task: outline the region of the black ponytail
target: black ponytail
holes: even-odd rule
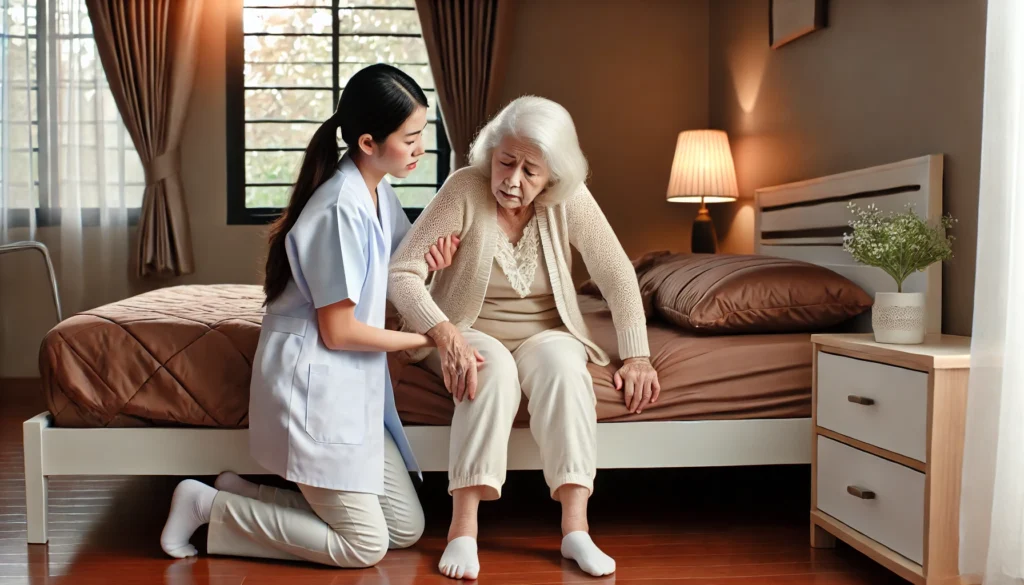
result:
[[[384,64],[375,64],[360,70],[348,82],[341,96],[336,112],[318,128],[306,148],[301,167],[288,204],[279,218],[271,225],[269,237],[269,250],[266,264],[264,288],[268,304],[283,293],[292,274],[286,252],[285,240],[306,205],[317,189],[332,176],[337,167],[339,151],[337,136],[339,128],[346,146],[358,153],[358,139],[367,133],[378,143],[382,143],[408,119],[418,107],[427,107],[428,103],[424,92],[412,78],[397,68]]]

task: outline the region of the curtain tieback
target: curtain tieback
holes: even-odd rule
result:
[[[152,185],[180,172],[180,153],[179,149],[174,149],[157,156],[148,163],[144,165],[147,185]]]

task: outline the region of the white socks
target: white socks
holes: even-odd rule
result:
[[[259,500],[259,486],[231,472],[223,472],[215,480],[215,489],[193,480],[185,480],[176,488],[172,500],[171,511],[161,537],[161,546],[166,553],[175,557],[182,558],[195,555],[197,549],[188,542],[195,529],[209,521],[214,498],[219,490]],[[599,549],[586,531],[575,531],[563,536],[560,553],[567,559],[575,561],[584,572],[596,577],[612,574],[616,569],[615,561]],[[438,565],[440,572],[447,577],[454,579],[477,579],[480,570],[477,541],[472,536],[460,536],[448,543]]]
[[[614,560],[599,549],[593,541],[588,533],[583,531],[574,531],[562,537],[561,552],[564,558],[576,561],[583,571],[593,576],[603,576],[615,572],[616,565]]]
[[[225,491],[234,494],[243,496],[252,499],[259,499],[259,485],[249,481],[230,471],[225,471],[218,475],[215,481],[214,485],[217,490]]]
[[[616,569],[616,562],[598,548],[586,531],[576,531],[568,534],[562,539],[561,550],[563,557],[575,561],[584,572],[596,577],[612,574]],[[465,536],[456,538],[449,542],[442,556],[438,566],[441,573],[450,578],[457,579],[477,579],[480,568],[477,553],[477,541],[474,537]]]
[[[438,566],[441,573],[450,578],[457,579],[476,579],[479,573],[479,563],[477,553],[477,540],[469,535],[456,538],[449,542],[442,556]]]
[[[209,522],[214,500],[218,490],[195,480],[188,479],[179,483],[173,494],[169,515],[162,532],[160,541],[162,549],[171,557],[182,558],[197,555],[197,549],[188,542],[196,529]]]
[[[161,547],[168,555],[178,558],[192,557],[197,554],[197,549],[188,542],[196,529],[209,522],[214,499],[219,490],[255,499],[259,497],[259,486],[231,472],[223,472],[217,477],[214,488],[192,479],[182,481],[176,488],[173,495],[169,514],[161,535]]]
[[[614,573],[616,568],[615,561],[598,548],[586,531],[570,532],[562,539],[561,552],[565,558],[575,561],[583,571],[593,576],[602,576]],[[477,553],[477,541],[472,537],[464,536],[453,539],[447,546],[438,565],[441,573],[450,578],[457,579],[477,579],[480,568]]]

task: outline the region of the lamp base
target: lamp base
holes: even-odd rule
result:
[[[717,237],[712,220],[706,207],[702,206],[694,220],[691,237],[691,253],[717,253],[718,249],[717,244]]]

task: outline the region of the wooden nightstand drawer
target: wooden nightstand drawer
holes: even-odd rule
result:
[[[820,352],[817,361],[817,425],[869,444],[922,462],[926,461],[928,398],[928,377],[926,373],[880,363]]]
[[[919,564],[923,563],[925,497],[925,475],[919,472],[819,435],[817,451],[817,508],[881,544]]]

